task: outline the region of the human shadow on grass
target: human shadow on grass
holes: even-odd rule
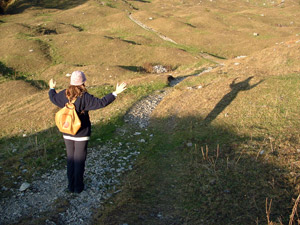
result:
[[[73,8],[86,2],[88,0],[32,0],[34,1],[26,0],[19,0],[21,1],[16,1],[4,12],[7,14],[16,14],[21,13],[25,10],[32,7],[36,7],[48,9],[55,9],[66,10],[72,8]]]
[[[230,85],[231,91],[224,96],[216,105],[212,111],[208,114],[204,120],[204,124],[208,124],[212,122],[226,107],[230,105],[232,101],[236,98],[239,92],[243,91],[247,91],[252,89],[259,85],[259,84],[263,82],[263,80],[260,81],[255,84],[251,85],[249,83],[253,77],[254,76],[251,76],[243,81],[236,83],[236,80],[239,78],[235,78]]]
[[[242,225],[255,224],[267,224],[266,209],[266,199],[273,201],[270,214],[270,220],[276,222],[280,220],[287,225],[293,206],[292,198],[296,197],[294,185],[287,177],[289,173],[283,166],[273,163],[277,158],[271,153],[257,157],[258,148],[252,147],[244,150],[243,144],[256,138],[239,135],[223,126],[213,126],[209,124],[205,127],[200,125],[204,118],[199,117],[182,117],[170,116],[164,119],[157,118],[152,120],[152,125],[148,129],[154,138],[145,138],[145,144],[141,145],[141,154],[134,171],[125,177],[121,193],[112,200],[115,204],[109,204],[97,215],[94,224],[121,224],[125,222],[129,224],[189,224],[193,225],[204,224],[238,224]],[[263,137],[257,137],[255,141],[262,141]]]

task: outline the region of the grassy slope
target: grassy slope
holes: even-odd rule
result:
[[[179,67],[172,76],[185,76],[194,73],[209,63],[198,54],[204,51],[230,60],[223,60],[224,66],[199,77],[190,77],[176,87],[173,91],[155,111],[151,128],[146,132],[154,134],[154,138],[141,148],[143,152],[134,170],[125,176],[123,191],[114,197],[104,208],[95,215],[95,224],[245,224],[266,223],[265,199],[272,199],[271,220],[287,222],[298,188],[298,169],[299,123],[298,91],[299,69],[299,45],[297,37],[299,18],[299,2],[291,1],[284,6],[258,1],[228,1],[223,4],[207,1],[200,4],[196,1],[127,1],[138,10],[134,10],[122,1],[108,1],[73,1],[68,5],[56,3],[54,7],[47,1],[43,1],[33,9],[28,3],[18,7],[20,14],[1,17],[1,45],[1,72],[6,76],[1,78],[1,141],[1,183],[8,187],[18,187],[12,182],[30,180],[35,172],[51,167],[63,166],[64,153],[62,140],[51,119],[57,109],[47,101],[47,90],[37,90],[53,76],[62,88],[68,83],[65,74],[77,69],[83,70],[88,74],[91,93],[100,96],[112,90],[117,81],[126,80],[131,88],[120,100],[104,110],[90,113],[94,124],[94,139],[90,145],[96,144],[97,137],[101,136],[103,141],[119,137],[114,130],[123,124],[122,117],[131,105],[143,96],[166,86],[166,77],[139,73],[137,69],[147,62],[169,64]],[[176,41],[177,45],[167,43],[151,32],[145,31],[128,19],[125,9],[131,11],[133,17]],[[239,55],[248,55],[247,59],[233,59]],[[9,94],[10,89],[16,90],[15,94]],[[253,37],[254,31],[260,34]],[[45,104],[49,110],[44,112]],[[201,89],[192,88],[201,85]]]

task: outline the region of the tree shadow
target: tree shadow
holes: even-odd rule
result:
[[[8,14],[16,14],[21,13],[25,10],[32,7],[36,7],[48,9],[55,9],[66,10],[72,8],[73,8],[86,2],[88,0],[32,0],[34,1],[26,0],[19,0],[21,1],[17,1],[10,6],[5,13]]]
[[[250,90],[258,85],[264,81],[262,80],[253,85],[248,84],[253,77],[254,76],[251,76],[243,81],[236,83],[235,83],[238,78],[235,78],[230,85],[231,91],[224,96],[216,105],[212,111],[207,115],[203,122],[205,123],[203,124],[208,124],[212,122],[228,105],[230,105],[233,100],[237,97],[238,93],[242,91],[246,91]]]

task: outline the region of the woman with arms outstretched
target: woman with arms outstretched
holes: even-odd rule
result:
[[[61,108],[67,103],[75,100],[74,105],[81,122],[81,127],[75,135],[63,134],[64,141],[66,146],[67,154],[67,166],[68,188],[69,192],[81,193],[84,189],[84,184],[83,179],[88,141],[91,134],[91,124],[89,116],[89,111],[99,109],[105,107],[114,101],[117,95],[124,91],[127,88],[125,83],[116,86],[116,90],[100,99],[88,93],[85,87],[86,75],[80,71],[74,71],[71,76],[70,85],[67,89],[63,90],[58,93],[55,90],[56,83],[52,78],[49,82],[49,97],[52,103]]]

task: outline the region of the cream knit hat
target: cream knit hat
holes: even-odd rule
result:
[[[81,71],[74,71],[71,75],[70,85],[76,85],[74,86],[82,85],[86,80],[85,74]]]

